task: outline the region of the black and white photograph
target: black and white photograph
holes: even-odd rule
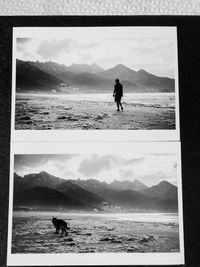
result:
[[[165,130],[174,131],[178,129],[178,71],[176,27],[135,27],[88,27],[40,28],[14,28],[14,66],[13,73],[15,77],[13,82],[14,106],[14,130],[126,130],[130,131],[145,130]]]
[[[144,254],[154,255],[162,253],[167,253],[176,259],[174,263],[181,262],[183,250],[182,229],[181,188],[180,165],[180,153],[178,144],[164,144],[160,143],[146,144],[95,144],[93,149],[89,147],[87,152],[84,152],[88,144],[75,144],[81,148],[73,149],[74,144],[56,144],[58,150],[68,148],[69,153],[47,154],[24,154],[20,144],[15,145],[23,152],[13,154],[13,170],[11,174],[12,188],[11,194],[13,197],[10,209],[12,225],[10,230],[12,234],[10,248],[11,256],[21,255],[44,254],[75,255],[108,254],[113,253],[117,255],[137,255]],[[49,146],[42,143],[42,149]],[[146,263],[141,259],[138,263]],[[48,264],[48,260],[41,262]],[[31,148],[36,145],[32,143]]]
[[[200,21],[198,16],[148,16],[121,15],[121,8],[118,15],[84,16],[10,16],[1,18],[1,96],[2,100],[1,163],[1,234],[0,265],[5,266],[170,266],[184,265],[192,267],[198,266],[199,258],[199,211],[198,128],[199,100],[200,38],[199,33]]]

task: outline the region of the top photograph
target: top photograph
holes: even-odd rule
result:
[[[138,27],[134,26],[124,27],[109,27],[104,27],[26,27],[13,29],[13,40],[12,127],[16,140],[23,141],[34,139],[40,140],[40,133],[44,137],[44,132],[48,135],[44,138],[55,140],[60,133],[61,140],[70,136],[70,140],[74,139],[82,141],[84,136],[96,141],[97,137],[104,140],[109,139],[131,141],[145,138],[150,140],[157,137],[164,140],[179,139],[178,67],[177,44],[177,32],[176,27]]]

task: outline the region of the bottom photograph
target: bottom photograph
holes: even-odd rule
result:
[[[118,144],[112,143],[96,145],[79,143],[73,149],[74,144],[58,144],[44,145],[37,149],[34,144],[30,145],[31,154],[22,153],[29,150],[17,144],[13,150],[11,161],[10,202],[10,211],[8,261],[11,255],[22,256],[33,255],[60,254],[65,256],[69,255],[78,257],[87,254],[86,262],[90,263],[89,255],[95,254],[101,257],[101,253],[115,256],[109,259],[110,263],[116,264],[115,255],[133,255],[143,253],[139,262],[132,262],[129,256],[127,264],[145,264],[145,254],[152,255],[167,253],[180,255],[173,263],[180,262],[183,257],[182,200],[180,154],[179,144],[167,144]],[[36,260],[41,264],[51,264],[51,258],[43,257],[42,261]],[[157,261],[153,257],[149,263],[161,264],[162,256]],[[70,257],[71,262],[64,264],[79,264]],[[16,257],[20,261],[13,264],[22,263],[23,257]],[[36,153],[45,149],[48,153]],[[50,151],[59,151],[60,145],[60,153],[50,153]],[[100,264],[100,260],[91,264]],[[62,264],[60,260],[53,263]],[[29,265],[38,263],[33,261]],[[164,262],[168,263],[167,256]]]

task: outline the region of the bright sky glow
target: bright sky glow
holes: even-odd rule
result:
[[[52,61],[69,66],[73,63],[82,64],[84,63],[89,64],[95,63],[105,69],[111,68],[118,64],[123,64],[135,70],[144,69],[149,72],[156,75],[174,78],[175,74],[175,54],[176,46],[175,29],[167,27],[104,27],[93,27],[89,28],[49,28],[45,30],[44,28],[36,28],[31,35],[31,29],[20,36],[17,41],[16,57],[22,60],[38,61]]]

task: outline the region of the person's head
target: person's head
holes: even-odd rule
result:
[[[119,79],[116,79],[115,82],[118,83],[119,83]]]

